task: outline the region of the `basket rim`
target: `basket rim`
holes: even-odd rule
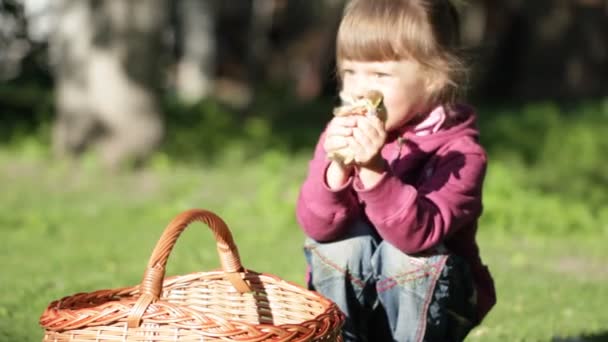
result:
[[[190,209],[176,216],[165,229],[151,254],[141,283],[134,286],[77,293],[51,302],[40,316],[39,323],[51,336],[70,334],[80,331],[95,332],[97,337],[105,329],[120,327],[124,337],[131,334],[149,333],[151,329],[177,329],[216,337],[219,332],[225,337],[231,335],[254,334],[257,341],[269,329],[284,342],[286,336],[301,336],[297,340],[308,341],[312,335],[323,337],[338,334],[345,317],[336,304],[316,292],[282,279],[275,275],[247,270],[242,266],[236,245],[225,222],[214,213],[203,209]],[[211,229],[216,241],[216,248],[220,258],[221,270],[189,273],[165,278],[165,271],[169,255],[182,232],[195,220],[204,223]],[[258,320],[249,320],[253,316],[246,309],[233,315],[215,314],[223,306],[230,309],[222,300],[249,306],[251,299],[256,307]],[[273,318],[259,312],[272,310],[271,303],[280,311],[284,309],[275,304],[287,303],[286,308],[297,308],[289,313],[280,312],[282,316],[291,318],[279,320],[284,324],[276,324]],[[200,305],[197,288],[215,290],[218,302],[210,301],[211,306]],[[195,285],[200,280],[229,282],[231,287]],[[163,297],[165,290],[170,291],[173,284],[178,290],[176,297]],[[193,301],[187,296],[180,296],[182,290],[193,291]],[[295,300],[281,290],[295,294]],[[219,296],[218,287],[222,294],[227,294],[226,299]],[[270,299],[276,295],[276,303]]]
[[[39,324],[46,330],[59,332],[63,331],[108,325],[126,322],[130,312],[139,298],[141,284],[132,286],[97,290],[89,292],[78,292],[53,301],[46,307],[39,319]],[[300,322],[297,325],[316,320],[319,316],[338,314],[342,314],[335,304],[315,291],[309,290],[295,283],[282,279],[275,275],[246,269],[239,273],[244,280],[251,277],[267,278],[272,282],[297,293],[301,296],[305,296],[321,305],[324,311],[318,313],[314,318]],[[202,320],[211,319],[209,315],[186,306],[172,303],[161,296],[160,300],[151,303],[147,311],[154,312],[160,307],[172,307],[194,317],[198,317]],[[183,275],[175,275],[164,278],[163,289],[185,278],[204,278],[212,276],[218,276],[222,279],[228,281],[223,270],[219,269],[203,272],[194,272]],[[73,308],[69,306],[69,302],[78,300],[80,298],[97,298],[101,303],[95,303],[88,307]],[[94,320],[106,311],[117,310],[113,307],[120,307],[121,314],[111,320]],[[60,315],[64,316],[69,315],[77,317],[77,321],[67,325],[55,318]],[[279,327],[294,326],[294,323],[285,323],[272,326]],[[267,326],[267,323],[249,324],[259,326]],[[155,324],[164,324],[156,318]],[[240,322],[233,319],[225,319],[231,322]],[[146,321],[145,314],[142,320]],[[68,306],[62,306],[68,302]]]

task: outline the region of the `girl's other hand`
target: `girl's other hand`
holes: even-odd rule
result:
[[[323,146],[327,154],[348,148],[349,144],[348,141],[352,139],[353,130],[356,126],[357,122],[356,118],[352,116],[343,116],[341,117],[335,117],[331,120],[326,129],[326,134],[324,144]],[[345,165],[336,161],[332,161],[329,166],[325,175],[325,181],[328,187],[332,189],[337,189],[343,186],[348,180],[353,169],[353,166]]]
[[[326,153],[335,152],[348,146],[348,139],[353,136],[353,131],[357,124],[357,118],[353,116],[344,116],[340,117],[335,117],[331,120],[326,129],[326,134],[324,144],[323,146]]]
[[[382,121],[378,118],[374,116],[358,116],[356,127],[352,129],[352,139],[348,139],[349,146],[353,151],[355,158],[355,162],[359,165],[364,167],[371,163],[375,163],[381,155],[381,150],[385,143],[387,134]]]

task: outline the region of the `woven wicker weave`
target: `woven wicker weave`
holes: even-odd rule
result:
[[[168,225],[153,251],[141,284],[137,286],[77,294],[52,302],[41,316],[40,323],[45,330],[44,341],[245,341],[341,341],[340,331],[344,318],[336,305],[318,294],[273,276],[243,269],[236,247],[226,224],[217,216],[209,211],[194,209],[180,214]],[[164,278],[167,260],[180,234],[192,221],[202,221],[210,227],[216,239],[222,270]]]

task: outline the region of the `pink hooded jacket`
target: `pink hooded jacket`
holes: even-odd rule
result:
[[[329,164],[322,146],[324,133],[321,137],[309,166],[308,175],[302,186],[297,203],[297,219],[306,234],[313,239],[321,242],[339,239],[352,221],[361,218],[371,223],[382,238],[407,254],[419,253],[442,243],[452,252],[465,258],[469,263],[476,283],[479,322],[496,302],[493,280],[487,268],[482,263],[475,238],[478,219],[482,211],[482,186],[486,169],[487,158],[484,149],[479,145],[475,114],[469,106],[459,106],[455,109],[457,122],[449,127],[440,129],[430,134],[418,134],[413,127],[406,127],[390,135],[381,152],[388,167],[380,181],[373,188],[364,189],[357,177],[352,177],[341,189],[330,190],[325,182],[325,173]],[[438,107],[429,116],[436,114],[443,107]]]

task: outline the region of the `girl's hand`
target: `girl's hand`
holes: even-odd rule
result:
[[[326,129],[326,134],[324,144],[323,146],[326,153],[330,153],[335,152],[348,146],[348,140],[352,137],[354,128],[356,127],[357,121],[356,117],[352,116],[343,116],[339,117],[335,117],[331,120]]]
[[[382,121],[378,118],[374,116],[358,116],[357,119],[356,127],[352,129],[352,138],[348,139],[347,141],[354,154],[355,162],[362,167],[371,166],[376,167],[380,158],[381,160],[381,150],[385,143],[387,134]]]
[[[348,140],[352,138],[353,129],[356,127],[356,119],[352,116],[345,116],[341,117],[334,117],[327,126],[325,139],[323,147],[324,147],[326,154],[328,154],[348,148]],[[340,188],[346,183],[354,167],[334,161],[332,161],[325,175],[325,181],[329,188],[334,189]]]

